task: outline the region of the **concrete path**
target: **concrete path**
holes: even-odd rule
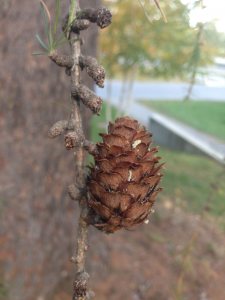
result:
[[[152,118],[162,126],[169,130],[186,141],[200,150],[207,155],[213,158],[219,162],[225,165],[225,142],[219,140],[207,134],[201,132],[193,128],[175,120],[166,116],[153,111],[146,107],[136,102],[131,105],[127,110],[127,114],[132,116],[138,120],[147,127],[149,126],[150,120]],[[113,105],[118,106],[118,100],[116,101],[115,99],[111,101]]]
[[[132,97],[135,101],[144,100],[182,100],[186,96],[187,90],[189,85],[187,83],[157,82],[140,82],[136,81],[133,88]],[[225,85],[219,87],[196,84],[193,89],[192,98],[193,100],[202,101],[225,101]],[[113,80],[111,88],[112,92],[111,99],[119,99],[120,95],[121,87],[121,81]],[[108,98],[107,97],[107,81],[104,89],[97,88],[97,94],[104,99]]]

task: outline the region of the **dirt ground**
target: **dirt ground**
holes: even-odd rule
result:
[[[148,225],[142,225],[132,231],[123,231],[110,235],[106,235],[91,228],[89,246],[88,271],[91,277],[90,282],[90,287],[96,294],[94,299],[101,300],[197,300],[225,300],[225,234],[220,230],[216,220],[205,214],[201,216],[191,214],[175,205],[170,200],[161,199],[160,204],[156,206],[156,211],[151,217]],[[50,300],[71,300],[71,290],[72,282],[71,277],[72,267],[69,262],[62,274],[63,279]]]

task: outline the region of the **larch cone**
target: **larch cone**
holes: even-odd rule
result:
[[[152,140],[152,134],[150,133],[134,119],[127,117],[123,117],[117,119],[114,123],[110,123],[108,127],[108,134],[101,134],[103,141],[97,144],[97,150],[94,156],[95,162],[94,166],[90,168],[90,173],[87,184],[88,190],[88,206],[92,209],[94,216],[92,223],[97,228],[107,233],[112,233],[122,228],[129,229],[135,225],[142,223],[148,218],[157,195],[162,190],[159,185],[162,176],[161,171],[163,164],[159,164],[160,157],[155,156],[159,149],[150,147]]]

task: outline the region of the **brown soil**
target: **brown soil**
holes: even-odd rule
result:
[[[217,222],[206,215],[202,216],[190,214],[172,205],[173,201],[163,200],[157,207],[157,212],[153,214],[148,225],[143,225],[132,231],[122,231],[108,236],[91,228],[90,237],[90,249],[88,263],[88,271],[91,275],[90,288],[95,292],[97,300],[196,300],[225,300],[225,237],[218,227]],[[71,278],[66,274],[71,274],[72,267],[70,263],[63,274],[65,277],[59,285],[51,300],[71,300]]]

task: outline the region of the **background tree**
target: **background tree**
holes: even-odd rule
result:
[[[190,10],[193,8],[183,4],[180,0],[173,1],[173,4],[167,1],[161,0],[160,4],[167,17],[168,22],[166,24],[162,19],[158,10],[146,5],[145,8],[152,21],[151,23],[145,18],[143,10],[138,1],[120,0],[111,2],[111,8],[115,13],[115,21],[107,34],[103,32],[100,39],[100,48],[103,59],[103,63],[108,71],[111,78],[122,77],[123,84],[121,90],[121,100],[127,98],[126,90],[131,91],[132,87],[132,83],[137,76],[148,78],[163,78],[168,79],[172,78],[187,79],[189,74],[191,73],[190,62],[193,52],[193,48],[196,43],[196,30],[190,24]],[[211,62],[214,56],[218,53],[218,49],[209,36],[210,35],[204,35],[204,45],[202,45],[202,53],[198,65],[203,66]]]

